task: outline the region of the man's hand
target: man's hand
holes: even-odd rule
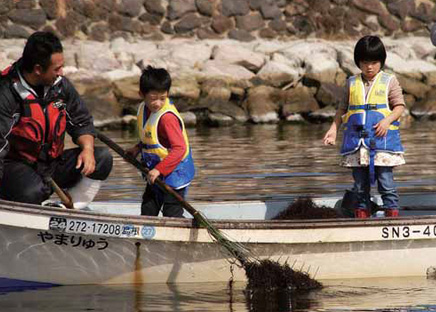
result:
[[[92,174],[95,170],[94,144],[94,136],[87,134],[80,136],[77,140],[79,145],[82,150],[78,157],[76,165],[76,169],[80,169],[83,166],[81,173],[86,176]]]
[[[385,137],[387,134],[388,130],[390,126],[390,121],[385,118],[383,119],[375,125],[374,124],[375,134],[378,137]]]
[[[153,170],[150,170],[147,176],[148,179],[151,184],[154,184],[155,180],[160,176],[160,172],[156,169],[151,169]]]
[[[85,148],[87,149],[83,149],[81,153],[79,154],[76,166],[76,170],[82,167],[83,164],[83,166],[81,173],[86,176],[87,176],[91,174],[95,171],[95,163],[94,150],[89,148]]]

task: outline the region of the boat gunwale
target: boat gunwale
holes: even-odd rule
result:
[[[227,219],[209,219],[213,225],[220,229],[269,229],[273,230],[277,229],[308,229],[339,228],[362,227],[385,226],[436,225],[436,215],[431,216],[421,216],[390,218],[358,219],[347,218],[325,219],[285,220],[261,220]],[[56,217],[58,216],[70,218],[87,220],[91,219],[106,222],[120,223],[140,225],[151,225],[165,227],[190,228],[199,229],[193,219],[177,218],[168,218],[148,216],[137,216],[107,213],[79,210],[68,210],[50,207],[45,207],[37,205],[0,200],[0,210],[30,214],[39,216]]]

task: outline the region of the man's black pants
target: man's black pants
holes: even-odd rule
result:
[[[5,159],[4,164],[4,171],[2,181],[0,188],[0,198],[12,201],[36,204],[40,204],[51,196],[54,192],[50,184],[44,180],[34,167],[26,163],[20,161]],[[52,177],[55,182],[62,188],[70,188],[79,182],[82,176],[81,172],[82,168],[76,169],[77,158],[81,151],[79,148],[65,150],[57,164]],[[96,167],[94,172],[87,177],[96,180],[105,180],[108,176],[112,168],[112,156],[107,148],[103,147],[95,147],[94,152]]]

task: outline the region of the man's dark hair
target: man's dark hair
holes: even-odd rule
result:
[[[372,36],[368,35],[361,38],[357,43],[354,50],[354,60],[356,65],[360,68],[359,65],[361,61],[380,61],[381,65],[381,68],[383,68],[385,63],[386,57],[386,51],[384,46],[380,38],[376,36]]]
[[[52,54],[57,53],[62,53],[63,51],[62,44],[57,36],[50,32],[34,32],[28,39],[24,48],[22,58],[22,68],[24,71],[29,73],[33,71],[35,65],[39,64],[45,72],[51,64],[51,58]]]
[[[151,91],[158,91],[162,92],[166,91],[169,92],[172,82],[171,77],[167,70],[163,68],[155,68],[149,65],[146,69],[143,70],[140,79],[140,90],[144,95]]]

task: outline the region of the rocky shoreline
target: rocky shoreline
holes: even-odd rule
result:
[[[72,39],[63,40],[66,65],[64,74],[71,79],[91,110],[98,125],[128,123],[132,120],[140,100],[137,85],[141,69],[148,65],[168,68],[173,78],[171,97],[189,125],[227,126],[237,123],[275,123],[281,121],[303,121],[317,123],[330,121],[334,115],[336,105],[344,99],[343,88],[347,77],[358,72],[353,60],[354,41],[329,41],[321,39],[273,40],[258,40],[243,42],[229,39],[213,40],[174,39],[165,41],[128,40],[119,37],[106,42]],[[405,117],[409,120],[436,119],[436,48],[431,43],[429,37],[407,37],[395,39],[382,37],[388,52],[385,70],[396,74],[403,88],[408,109]],[[24,39],[2,39],[0,43],[0,68],[5,67],[19,57],[25,43]]]

